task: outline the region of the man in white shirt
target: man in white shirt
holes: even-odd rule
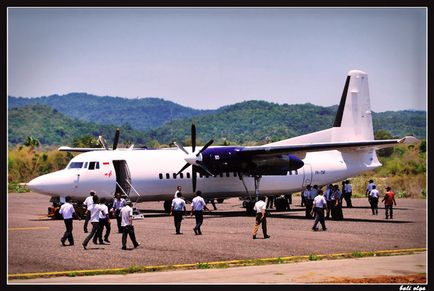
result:
[[[88,233],[88,224],[90,217],[87,211],[90,205],[91,205],[94,203],[93,200],[93,196],[96,194],[94,190],[91,190],[90,192],[90,196],[87,197],[83,203],[83,207],[85,208],[86,212],[84,226],[83,226],[85,234],[86,233]]]
[[[180,231],[182,219],[183,219],[183,215],[186,213],[185,201],[181,198],[183,193],[179,192],[177,193],[177,197],[172,200],[171,210],[170,215],[174,215],[174,221],[176,232],[176,234],[182,234]]]
[[[132,203],[131,201],[128,201],[126,205],[122,208],[120,213],[121,217],[121,224],[123,232],[122,237],[122,250],[126,250],[127,238],[128,234],[133,244],[134,248],[137,248],[141,244],[137,242],[135,234],[134,227],[132,224],[132,218],[133,214]]]
[[[369,194],[370,192],[373,188],[373,186],[377,186],[376,185],[372,179],[370,180],[369,180],[366,191],[366,196],[368,197],[368,201],[370,204],[370,196]]]
[[[252,235],[253,239],[256,239],[256,235],[258,231],[260,223],[261,225],[262,223],[262,230],[264,238],[265,239],[270,238],[270,237],[267,233],[266,209],[265,197],[260,197],[258,201],[255,204],[253,209],[256,211],[255,224],[253,228]]]
[[[93,238],[93,243],[96,244],[97,237],[96,235],[99,229],[99,217],[101,210],[101,209],[98,203],[99,203],[99,197],[95,194],[93,197],[93,202],[94,203],[89,206],[87,211],[89,212],[90,220],[90,221],[92,225],[92,229],[88,236],[85,239],[82,244],[84,249],[88,248],[87,247],[88,242]]]
[[[99,206],[101,210],[99,216],[99,229],[96,236],[99,241],[100,244],[111,243],[108,239],[111,229],[109,214],[108,208],[106,204],[106,200],[103,196],[100,200]],[[105,226],[106,230],[104,237],[103,241],[102,234]],[[96,241],[95,238],[94,241]]]
[[[120,212],[122,208],[126,205],[126,201],[123,197],[122,199],[121,196],[119,192],[117,192],[114,199],[112,208],[111,210],[113,214],[117,221],[118,233],[122,233],[121,223],[121,219]]]
[[[178,184],[177,189],[174,195],[174,199],[178,197],[177,194],[182,191],[182,187],[179,185]]]
[[[73,228],[73,216],[75,216],[80,220],[78,216],[75,212],[75,210],[73,206],[70,202],[72,197],[68,196],[65,199],[66,203],[63,204],[60,208],[59,212],[63,217],[66,230],[61,240],[62,245],[65,246],[65,241],[67,240],[69,241],[69,245],[74,245],[74,240],[72,232]]]
[[[318,189],[318,194],[315,198],[313,202],[313,208],[315,212],[316,212],[314,226],[313,224],[312,230],[316,231],[318,230],[317,225],[320,221],[322,228],[323,231],[327,231],[326,230],[324,215],[324,209],[327,209],[327,202],[323,195],[323,191],[320,189],[319,191]]]
[[[201,196],[202,192],[201,191],[197,191],[196,193],[196,197],[192,199],[191,210],[191,217],[194,213],[195,217],[196,223],[196,226],[193,228],[195,235],[202,235],[201,229],[200,228],[203,222],[203,210],[205,209],[209,211],[210,212],[211,210],[207,208],[206,204],[204,200]]]
[[[376,185],[374,185],[373,184],[372,189],[369,194],[371,207],[373,216],[374,215],[378,215],[378,206],[379,196],[379,192],[376,188]]]

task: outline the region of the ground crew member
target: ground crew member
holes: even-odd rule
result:
[[[316,231],[318,230],[317,226],[318,222],[320,222],[322,227],[322,231],[326,231],[325,221],[324,216],[324,209],[327,209],[327,202],[323,195],[323,190],[319,189],[321,190],[318,190],[318,194],[315,198],[313,202],[313,208],[315,212],[316,212],[314,226],[313,224],[312,230]]]
[[[126,205],[126,201],[123,197],[122,199],[119,192],[115,194],[115,199],[114,197],[113,205],[111,210],[113,214],[114,217],[116,218],[117,222],[118,233],[122,233],[121,223],[122,217],[121,219],[120,213],[121,209]]]
[[[177,189],[174,195],[174,199],[178,197],[177,194],[182,191],[182,187],[179,185],[178,184]]]
[[[200,228],[203,222],[203,210],[205,209],[209,211],[210,212],[211,210],[207,208],[206,204],[204,200],[201,196],[202,192],[201,191],[197,191],[196,193],[196,197],[192,199],[191,210],[191,217],[194,213],[195,216],[196,224],[193,230],[196,236],[197,235],[202,235],[201,229]]]
[[[338,220],[343,220],[342,203],[343,197],[342,193],[339,189],[339,187],[340,186],[336,185],[334,187],[334,194],[336,198],[336,203],[334,208],[335,212],[335,215],[333,219]]]
[[[372,189],[372,186],[376,185],[372,179],[370,180],[369,180],[366,191],[366,193],[365,193],[368,198],[369,203],[370,202],[370,198],[369,193]]]
[[[262,230],[264,238],[265,239],[270,238],[270,237],[267,233],[266,208],[265,197],[260,197],[258,201],[255,204],[253,210],[257,211],[256,212],[255,225],[254,225],[252,233],[253,239],[256,239],[256,235],[258,231],[259,227],[259,224],[262,224]]]
[[[379,192],[376,188],[376,185],[374,185],[373,184],[372,189],[369,194],[370,198],[370,202],[373,216],[374,215],[378,215],[378,208]]]
[[[333,185],[331,184],[329,184],[326,189],[324,196],[327,202],[326,212],[326,216],[327,220],[330,216],[330,213],[333,209],[334,208],[335,200],[332,200],[333,196],[332,194],[333,190]]]
[[[97,233],[97,237],[99,241],[100,244],[104,244],[104,242],[111,243],[108,239],[111,229],[111,225],[110,221],[108,208],[106,204],[106,200],[104,197],[100,199],[99,207],[100,205],[101,211],[99,217],[99,229]],[[104,237],[103,241],[102,234],[105,226],[106,230]]]
[[[69,245],[74,245],[74,241],[72,232],[73,228],[73,216],[76,216],[80,221],[80,217],[75,213],[75,210],[73,206],[70,202],[71,201],[71,197],[66,195],[65,200],[66,202],[61,206],[59,212],[63,217],[66,230],[61,240],[62,245],[65,246],[65,241],[67,240],[69,241]]]
[[[394,196],[395,196],[394,192],[391,191],[391,187],[387,186],[386,189],[387,192],[386,192],[382,202],[384,202],[385,208],[385,218],[388,219],[390,214],[390,219],[393,219],[393,205],[397,206],[396,205],[396,202]]]
[[[92,229],[90,233],[85,239],[82,244],[84,249],[88,248],[87,247],[88,242],[92,239],[93,239],[93,243],[96,244],[97,242],[97,237],[96,235],[99,229],[99,217],[101,210],[101,209],[98,203],[99,203],[99,198],[95,193],[93,196],[93,202],[94,203],[89,206],[87,211],[89,212],[90,217],[90,221],[92,225]]]
[[[269,209],[273,208],[274,206],[275,200],[275,196],[273,195],[269,195],[271,196],[267,196],[267,201],[266,208]]]
[[[86,213],[85,214],[85,220],[84,224],[83,229],[85,233],[88,233],[88,223],[90,219],[90,212],[87,212],[88,209],[90,205],[91,205],[94,203],[93,200],[93,196],[96,194],[94,190],[91,190],[90,192],[90,196],[87,197],[83,203],[83,205],[85,209]]]
[[[306,207],[305,212],[305,217],[310,218],[311,218],[311,213],[310,215],[312,208],[312,201],[310,201],[310,196],[311,186],[309,185],[307,185],[305,190],[303,192],[304,202]]]
[[[345,196],[344,196],[346,203],[347,208],[353,208],[351,199],[352,197],[352,186],[349,180],[346,180],[345,183],[344,187],[345,191]]]
[[[132,223],[133,210],[131,207],[133,202],[129,201],[128,201],[124,207],[121,210],[120,214],[122,219],[121,224],[123,232],[122,237],[122,250],[126,250],[127,238],[128,234],[133,244],[134,248],[136,248],[141,245],[139,244],[141,243],[137,242],[135,234],[134,227]]]
[[[177,198],[172,199],[172,203],[170,215],[174,215],[174,221],[176,232],[176,234],[182,234],[180,230],[181,228],[181,224],[183,217],[186,213],[185,201],[181,198],[183,193],[179,192],[177,194]]]

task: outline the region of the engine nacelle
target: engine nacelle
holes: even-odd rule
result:
[[[247,175],[286,175],[288,171],[300,169],[304,164],[302,160],[295,156],[287,154],[281,155],[254,155],[252,156],[247,153],[242,153],[243,147],[215,147],[206,149],[202,154],[202,163],[215,175],[226,172],[240,172]]]

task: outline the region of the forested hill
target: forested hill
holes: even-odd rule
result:
[[[323,107],[310,104],[282,105],[261,101],[248,101],[222,107],[217,110],[209,112],[201,112],[193,118],[196,125],[198,141],[203,144],[214,138],[216,144],[230,143],[237,144],[264,143],[267,137],[274,141],[328,128],[332,126],[338,106]],[[47,106],[30,106],[13,108],[9,103],[8,125],[9,145],[20,144],[29,136],[36,138],[44,145],[72,145],[72,140],[88,135],[97,136],[103,134],[110,145],[116,126],[121,128],[121,143],[152,146],[170,143],[173,139],[185,144],[189,142],[190,137],[191,115],[183,119],[169,121],[162,125],[148,130],[138,131],[133,129],[133,122],[126,124],[121,123],[131,112],[117,113],[112,124],[101,125],[91,122],[84,122],[65,116],[58,111]],[[426,139],[426,111],[399,111],[391,112],[373,113],[374,130],[384,129],[390,132],[392,136],[401,137],[407,135],[413,135],[421,139]],[[141,123],[144,117],[135,118],[135,123]],[[110,108],[106,107],[106,115],[112,115]],[[155,108],[153,113],[159,114]]]
[[[134,129],[141,130],[145,130],[158,127],[169,121],[179,119],[186,119],[215,112],[212,110],[198,110],[182,106],[178,104],[158,98],[144,98],[130,99],[126,98],[105,96],[101,97],[84,93],[72,93],[65,95],[55,95],[33,98],[26,98],[9,96],[8,101],[8,109],[37,104],[46,105],[69,117],[79,120],[92,122],[103,125],[119,125],[130,124]]]

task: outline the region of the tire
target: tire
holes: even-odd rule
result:
[[[217,200],[217,203],[221,204],[222,202],[223,204],[224,198],[219,198],[215,200]]]
[[[164,200],[163,206],[164,210],[166,213],[170,213],[171,209],[171,205],[172,201],[168,200],[166,200],[165,202]]]

